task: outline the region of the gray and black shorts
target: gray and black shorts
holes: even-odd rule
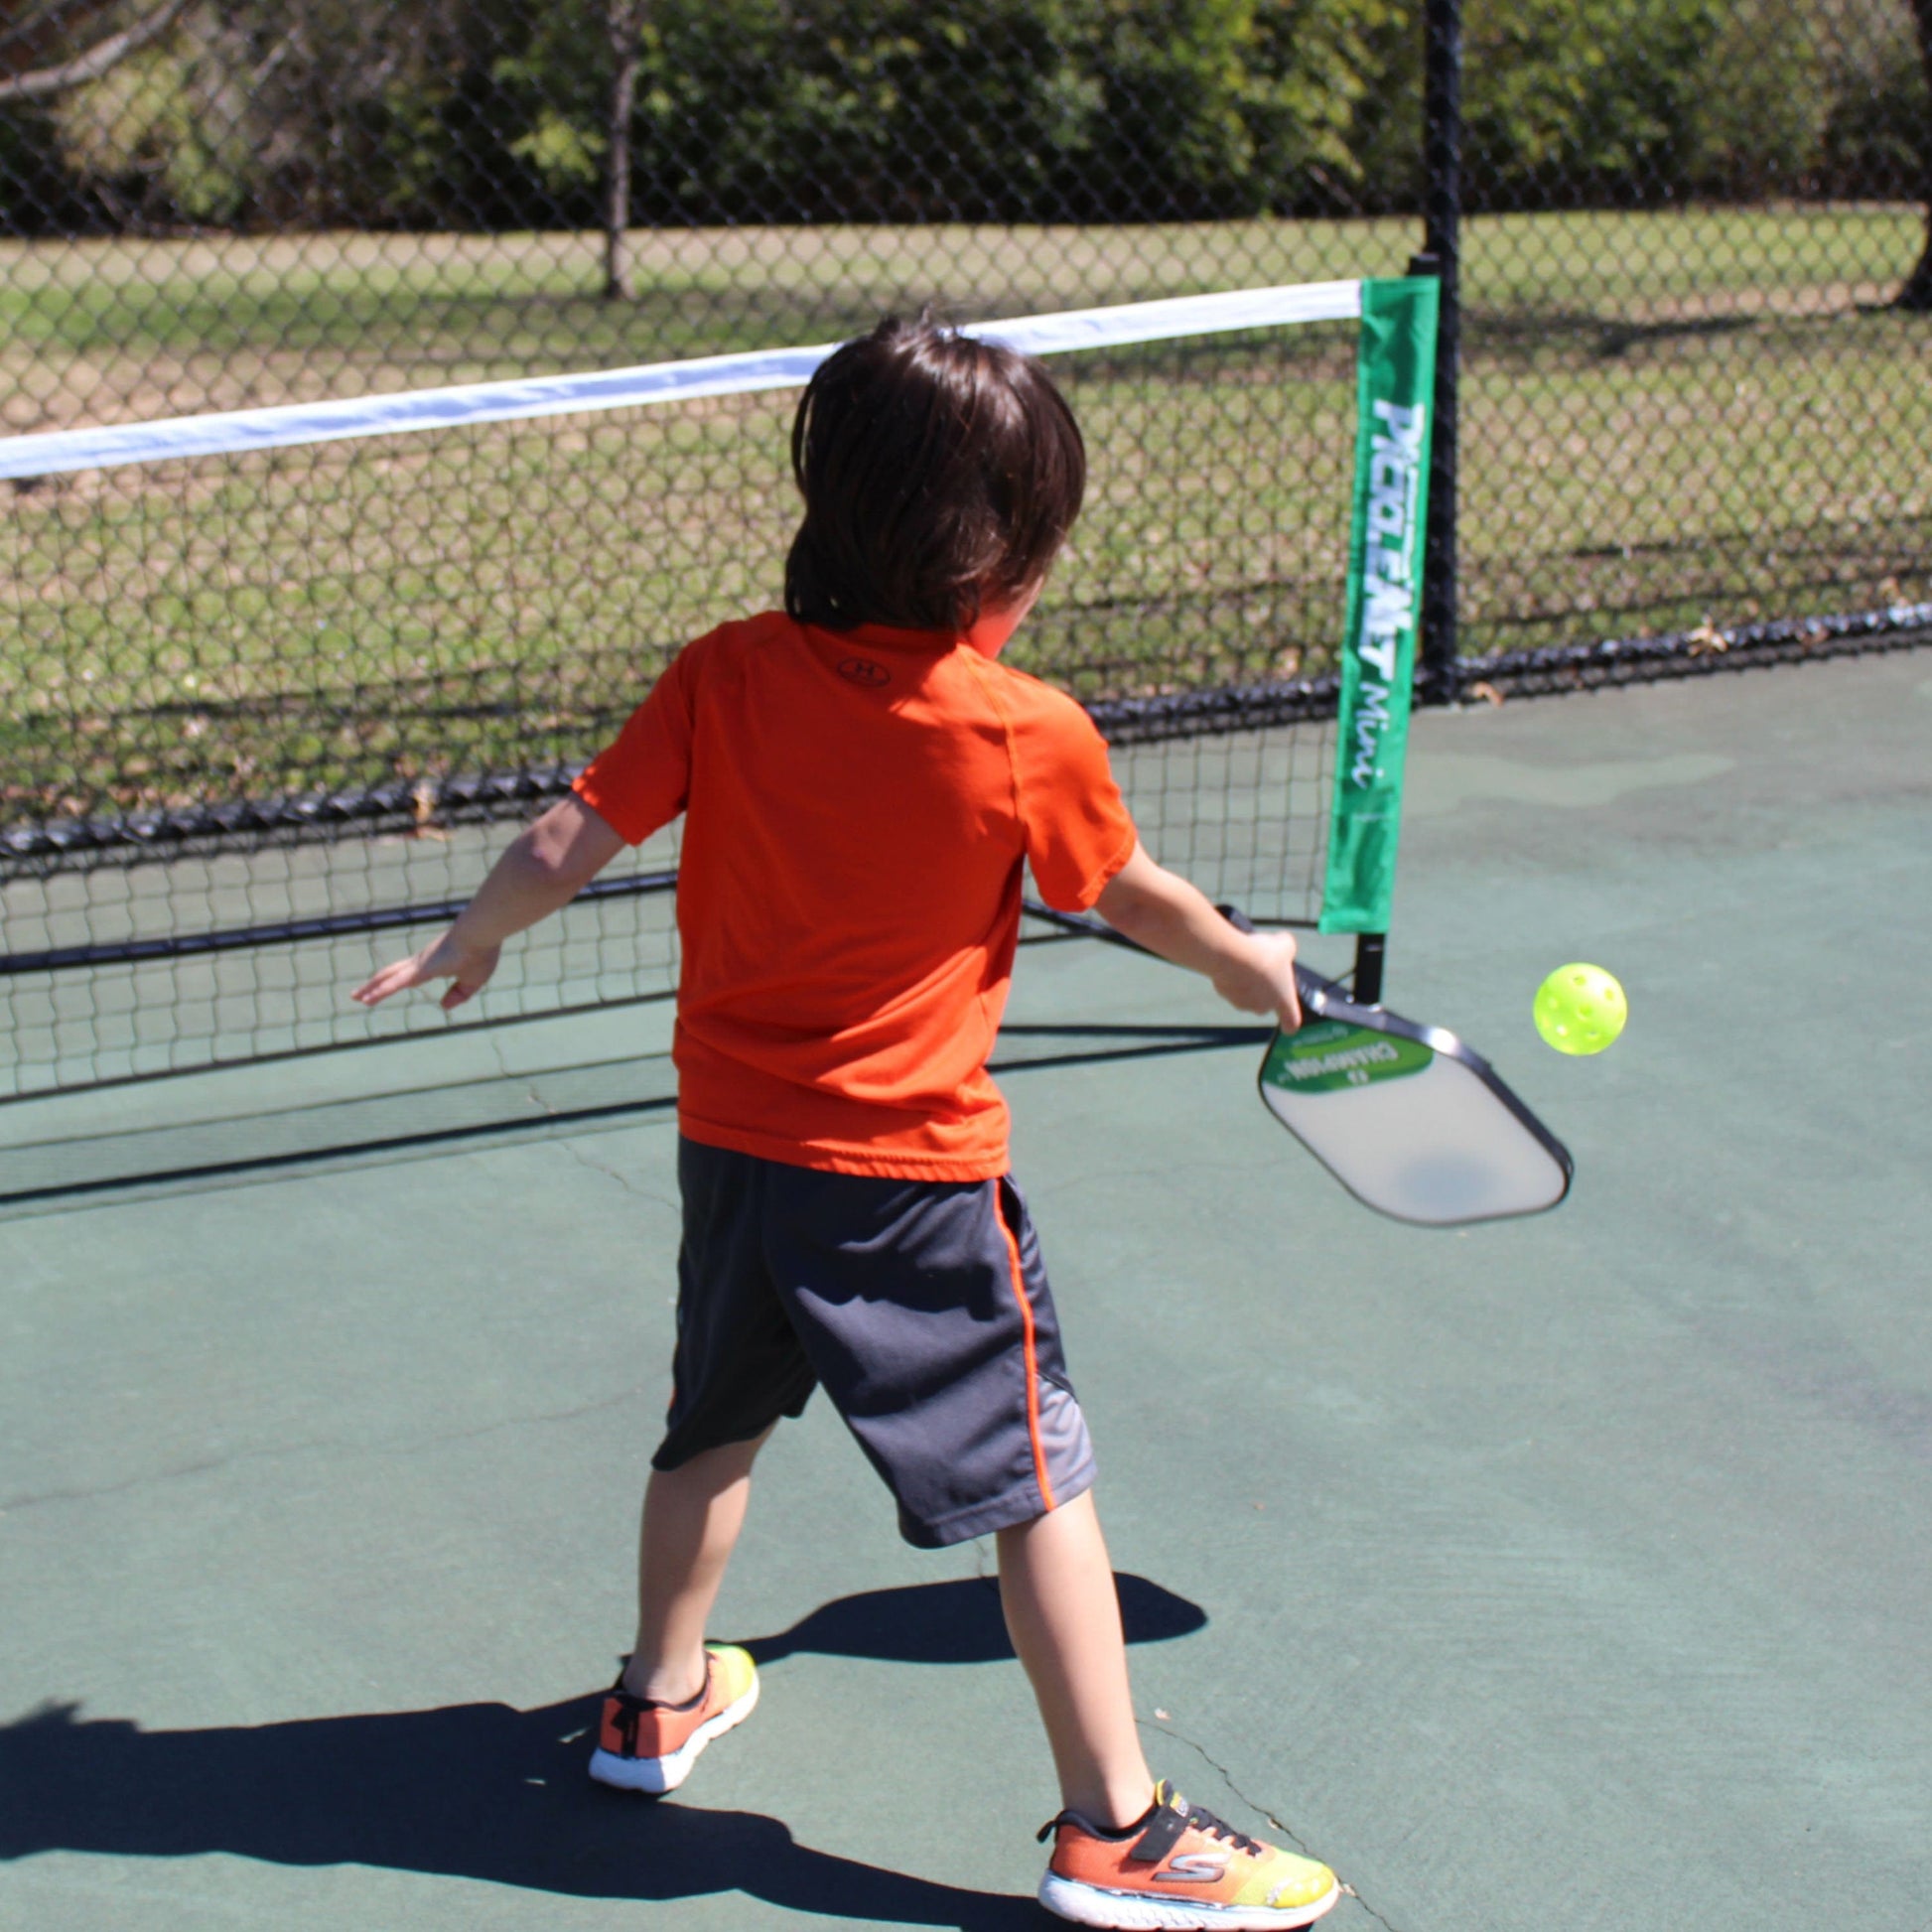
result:
[[[654,1467],[670,1470],[707,1449],[756,1438],[781,1416],[798,1416],[819,1383],[897,1501],[901,1534],[916,1547],[942,1547],[1035,1518],[1091,1487],[1095,1474],[1088,1433],[1065,1371],[1058,1326],[1038,1247],[1023,1199],[1011,1179],[935,1182],[844,1174],[794,1167],[680,1139],[679,1166],[683,1217],[673,1400]]]

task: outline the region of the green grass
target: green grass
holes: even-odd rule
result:
[[[582,758],[611,734],[674,644],[725,617],[770,603],[796,516],[784,467],[790,396],[365,444],[175,467],[170,490],[145,472],[96,475],[19,500],[11,576],[26,596],[3,665],[16,687],[4,769],[14,816],[316,790]],[[1070,383],[1095,451],[1088,513],[1017,657],[1100,696],[1278,675],[1301,662],[1283,639],[1319,633],[1332,610],[1345,550],[1352,394],[1352,333],[1329,328],[1252,350],[1224,344],[1215,382],[1180,375],[1173,351],[1159,348],[1079,372]]]
[[[15,429],[102,409],[171,374],[187,409],[283,399],[306,368],[410,382],[783,344],[850,332],[888,308],[938,299],[965,316],[1025,312],[1236,286],[1402,272],[1417,236],[1411,220],[1268,221],[1108,228],[852,227],[680,230],[636,237],[636,302],[602,302],[600,240],[586,235],[327,234],[289,237],[0,244],[0,368],[37,377],[7,410]],[[1924,226],[1914,207],[1876,207],[1486,216],[1467,224],[1464,297],[1476,317],[1612,338],[1620,330],[1884,299],[1914,259]]]
[[[580,758],[597,748],[677,641],[725,616],[772,602],[792,518],[781,397],[436,437],[53,481],[13,497],[0,653],[0,824],[219,798],[281,795]],[[1932,323],[1877,307],[1914,254],[1921,218],[1909,207],[1490,217],[1468,227],[1462,444],[1462,611],[1469,649],[1932,598]],[[0,414],[16,430],[830,338],[930,295],[968,314],[1006,313],[1403,268],[1413,225],[1368,221],[1093,230],[861,229],[700,231],[639,238],[639,301],[602,303],[594,237],[317,236],[291,240],[0,245]],[[1338,623],[1352,396],[1348,332],[1316,329],[1214,355],[1210,382],[1165,351],[1125,357],[1074,378],[1095,462],[1089,512],[1016,657],[1088,697],[1146,693],[1324,668]]]

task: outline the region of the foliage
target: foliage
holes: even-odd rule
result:
[[[247,200],[254,157],[268,134],[253,112],[243,82],[246,69],[230,33],[209,6],[189,11],[167,44],[145,48],[95,81],[58,99],[52,112],[61,158],[72,173],[99,184],[133,213],[147,207],[170,210],[198,223],[230,219]]]
[[[1809,0],[1731,0],[1707,12],[1707,36],[1691,69],[1684,104],[1681,141],[1686,183],[1696,193],[1751,198],[1788,193],[1815,180],[1831,106],[1826,47],[1806,30]]]
[[[647,11],[632,157],[640,212],[653,219],[740,219],[776,211],[809,218],[1071,218],[1249,211],[1280,204],[1314,165],[1347,173],[1347,106],[1361,85],[1350,0],[970,0],[939,9],[913,0],[846,0],[813,6],[765,0],[662,0]],[[521,148],[556,197],[585,184],[581,157],[604,149],[602,8],[583,4],[555,9],[524,48],[494,64],[493,75],[548,132]],[[554,131],[559,116],[574,130],[568,142]]]
[[[1831,104],[1824,141],[1823,179],[1828,192],[1853,196],[1864,182],[1889,178],[1905,184],[1932,179],[1932,79],[1917,58],[1909,13],[1895,0],[1827,0],[1833,16]]]
[[[1143,220],[1413,206],[1419,180],[1420,0],[647,0],[630,141],[634,219],[663,223],[764,220]],[[609,0],[199,0],[164,39],[39,112],[0,116],[0,223],[73,223],[76,201],[107,225],[539,227],[596,223],[611,152]],[[1928,106],[1906,0],[1466,0],[1465,148],[1471,204],[1498,208],[1803,195],[1912,195],[1923,172]],[[95,23],[136,18],[141,0],[124,0]]]
[[[1818,154],[1828,107],[1819,45],[1804,29],[1803,0],[1470,0],[1467,121],[1473,191],[1478,201],[1547,206],[1553,183],[1559,200],[1646,203],[1694,194],[1754,196],[1802,192]]]

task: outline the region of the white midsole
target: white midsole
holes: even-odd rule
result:
[[[684,1781],[697,1757],[710,1741],[742,1723],[754,1710],[759,1698],[759,1680],[755,1675],[746,1693],[697,1728],[679,1749],[656,1758],[626,1758],[599,1747],[594,1751],[589,1767],[592,1778],[615,1787],[658,1795],[674,1790]]]
[[[1323,1897],[1300,1907],[1226,1906],[1200,1901],[1167,1901],[1140,1893],[1119,1892],[1061,1877],[1049,1869],[1039,1887],[1038,1900],[1047,1910],[1076,1923],[1128,1932],[1283,1932],[1310,1924],[1333,1907],[1340,1887],[1332,1886]]]

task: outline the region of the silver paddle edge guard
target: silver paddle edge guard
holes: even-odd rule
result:
[[[1305,1014],[1419,1043],[1466,1068],[1500,1102],[1551,1158],[1562,1173],[1562,1189],[1531,1213],[1549,1212],[1566,1198],[1575,1175],[1574,1158],[1483,1056],[1447,1029],[1413,1022],[1384,1008],[1359,1005],[1338,984],[1298,964],[1295,973]],[[1388,1208],[1364,1201],[1376,1211],[1416,1226],[1467,1226],[1487,1220],[1528,1217],[1521,1209],[1498,1215],[1478,1215],[1456,1222],[1424,1221],[1390,1213]],[[1353,1194],[1355,1190],[1337,1173],[1336,1178]],[[1257,1089],[1265,1085],[1258,1073]]]
[[[1298,989],[1305,1014],[1419,1043],[1464,1067],[1497,1099],[1561,1170],[1562,1187],[1551,1199],[1532,1210],[1495,1215],[1474,1215],[1458,1221],[1435,1222],[1398,1215],[1362,1196],[1305,1141],[1306,1150],[1353,1196],[1374,1211],[1414,1226],[1468,1226],[1495,1219],[1522,1218],[1549,1211],[1566,1199],[1576,1172],[1571,1154],[1483,1056],[1447,1029],[1416,1023],[1381,1007],[1358,1004],[1335,982],[1298,963],[1295,969]],[[1031,898],[1022,902],[1026,914],[1068,932],[1102,940],[1151,957],[1146,948],[1095,919],[1058,911]],[[1255,926],[1235,907],[1218,907],[1239,929],[1253,931]],[[1258,1071],[1255,1081],[1266,1105],[1265,1085]]]

